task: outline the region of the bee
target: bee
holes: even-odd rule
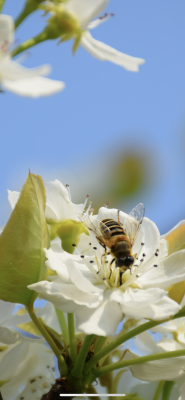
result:
[[[122,277],[123,273],[129,269],[131,270],[131,267],[134,263],[136,255],[132,255],[132,248],[135,241],[144,216],[144,205],[140,202],[120,223],[120,219],[119,215],[120,211],[118,209],[118,221],[110,218],[106,218],[101,221],[99,221],[92,216],[84,213],[79,214],[79,217],[82,223],[91,231],[95,234],[96,238],[100,244],[104,247],[105,251],[104,255],[111,254],[113,258],[110,265],[115,261],[115,267],[118,267],[120,271],[120,286],[122,283]],[[110,249],[110,253],[106,252],[108,247]]]

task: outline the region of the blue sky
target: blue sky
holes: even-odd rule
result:
[[[140,201],[145,204],[146,216],[155,221],[162,234],[185,217],[184,199],[185,195],[184,173],[185,165],[184,114],[185,110],[184,79],[185,53],[185,26],[184,22],[185,8],[184,0],[149,1],[145,0],[112,0],[105,11],[112,12],[116,15],[108,21],[92,31],[94,37],[127,54],[145,59],[146,63],[140,67],[139,73],[129,72],[116,65],[95,59],[81,47],[73,56],[71,52],[71,41],[58,45],[56,40],[41,44],[32,49],[29,56],[23,64],[27,67],[35,67],[48,62],[52,65],[51,78],[66,82],[66,90],[54,96],[35,100],[19,97],[7,92],[0,95],[0,139],[1,147],[0,168],[1,174],[0,197],[1,210],[0,215],[0,225],[4,224],[10,212],[10,208],[7,201],[7,189],[20,190],[26,178],[29,167],[33,173],[42,175],[44,181],[59,179],[64,183],[68,183],[77,190],[81,191],[82,202],[86,195],[85,183],[91,181],[95,182],[103,157],[110,156],[121,148],[144,149],[150,156],[155,172],[155,179],[150,191],[131,201],[127,211]],[[16,31],[16,40],[20,43],[41,31],[46,18],[41,18],[41,11],[30,16]],[[4,13],[16,17],[24,4],[22,0],[6,0]]]

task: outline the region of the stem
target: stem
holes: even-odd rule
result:
[[[2,10],[5,0],[0,0],[0,12],[1,14]]]
[[[14,50],[12,52],[12,57],[13,57],[26,50],[44,41],[49,39],[47,32],[45,30],[43,31],[34,37],[24,42]]]
[[[82,375],[83,367],[90,348],[95,335],[91,334],[93,335],[87,335],[82,346],[77,358],[75,365],[71,373],[73,377],[80,378]]]
[[[25,6],[22,11],[17,18],[15,22],[15,30],[27,16],[38,9],[40,3],[44,1],[45,0],[35,0],[37,1],[32,0],[31,2],[29,1],[26,2]]]
[[[94,350],[94,354],[98,353],[103,347],[107,339],[107,337],[99,336],[96,341],[95,344]]]
[[[164,359],[168,359],[176,357],[185,356],[185,349],[181,350],[167,352],[159,353],[147,356],[139,357],[135,359],[131,359],[115,363],[116,364],[106,366],[101,368],[95,372],[96,376],[97,377],[101,376],[115,370],[133,365],[135,365],[157,360]]]
[[[76,362],[77,356],[77,349],[76,342],[75,329],[74,314],[72,313],[68,313],[68,330],[69,336],[70,352],[70,356],[74,364]]]
[[[153,400],[159,400],[159,397],[163,389],[165,382],[166,381],[160,381],[157,387],[156,391],[154,395]]]
[[[60,351],[56,345],[53,340],[39,320],[34,312],[32,305],[29,305],[28,308],[28,312],[31,318],[35,325],[39,330],[48,343],[51,348],[56,356],[58,360],[59,369],[62,376],[63,376],[67,375],[68,371],[68,369],[64,359],[60,352]]]
[[[175,383],[174,381],[168,381],[166,382],[165,382],[163,390],[162,400],[168,400],[170,399],[171,391]]]
[[[156,323],[157,322],[151,321],[153,322],[148,322],[139,326],[140,327],[135,328],[132,330],[122,335],[114,340],[108,345],[95,354],[96,355],[91,358],[86,365],[86,372],[90,372],[88,371],[102,358],[108,354],[113,350],[131,338],[145,331],[150,329],[159,324],[161,324],[161,321]]]
[[[92,369],[90,368],[94,367],[99,360],[108,354],[122,344],[128,340],[143,332],[151,329],[154,327],[174,319],[180,318],[184,316],[185,312],[185,310],[181,309],[173,318],[161,321],[150,321],[137,327],[126,333],[118,337],[114,340],[108,345],[101,350],[96,353],[88,362],[86,365],[86,371],[87,373]]]
[[[55,307],[55,309],[58,320],[62,333],[63,337],[64,337],[65,345],[68,346],[69,344],[69,338],[67,325],[64,314],[63,312]]]

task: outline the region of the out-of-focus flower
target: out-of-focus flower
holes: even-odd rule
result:
[[[115,267],[115,263],[111,263],[112,255],[103,255],[104,250],[98,243],[94,234],[90,231],[90,238],[82,233],[79,244],[74,255],[67,254],[56,244],[46,251],[47,265],[52,270],[56,271],[57,275],[51,277],[50,282],[44,281],[28,286],[31,290],[36,290],[45,299],[50,301],[59,309],[65,312],[74,312],[76,315],[77,329],[87,334],[95,334],[103,336],[108,336],[114,334],[119,323],[125,316],[139,320],[143,318],[155,320],[161,320],[169,317],[177,312],[182,307],[169,298],[166,291],[173,283],[185,280],[185,249],[168,256],[168,243],[165,239],[161,240],[158,229],[154,223],[147,218],[144,219],[133,247],[133,254],[137,254],[134,266],[122,275],[122,283],[120,287],[120,270]],[[117,220],[117,210],[102,207],[94,218],[100,221],[106,218]],[[129,218],[127,214],[120,212],[120,223]]]
[[[55,381],[54,374],[54,370],[55,360],[52,352],[45,344],[37,344],[27,343],[18,343],[7,347],[0,345],[1,350],[0,359],[0,380],[1,392],[4,399],[9,400],[19,400],[24,397],[27,400],[33,400],[40,399],[44,393],[48,392]]]
[[[42,96],[48,96],[58,92],[64,89],[64,83],[59,81],[52,80],[43,76],[50,74],[50,65],[44,65],[38,68],[28,69],[23,67],[17,62],[12,61],[10,57],[10,53],[9,48],[13,42],[14,36],[14,26],[12,17],[8,15],[0,15],[0,89],[2,92],[1,86],[10,91],[16,94],[23,96],[33,97],[34,98]]]
[[[143,59],[130,56],[120,52],[109,46],[93,38],[90,33],[89,30],[96,28],[101,23],[109,19],[112,14],[110,15],[105,14],[105,16],[93,21],[92,21],[97,15],[101,13],[108,4],[108,0],[68,0],[68,2],[55,4],[50,1],[46,1],[40,8],[45,8],[46,12],[51,12],[53,16],[49,19],[49,23],[54,29],[58,28],[59,35],[62,41],[74,38],[74,42],[73,51],[75,51],[80,44],[94,57],[102,61],[109,61],[121,66],[130,71],[135,72],[139,70],[139,66],[145,62]]]

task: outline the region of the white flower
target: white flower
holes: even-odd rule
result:
[[[143,318],[155,320],[165,319],[175,314],[182,307],[174,301],[169,298],[166,291],[173,283],[185,280],[185,249],[168,256],[168,244],[165,239],[161,240],[159,232],[155,224],[147,218],[144,219],[133,247],[133,254],[137,254],[131,273],[128,269],[122,276],[122,283],[120,287],[120,269],[115,267],[115,262],[111,266],[112,255],[104,256],[104,250],[98,243],[94,234],[90,231],[90,238],[82,233],[76,254],[72,255],[65,252],[56,244],[46,251],[47,260],[47,266],[56,271],[57,275],[50,278],[50,282],[46,281],[39,282],[29,286],[30,289],[35,290],[45,299],[52,302],[58,308],[65,312],[75,313],[76,317],[77,329],[87,334],[96,334],[102,336],[113,335],[124,316],[139,320]],[[117,221],[117,209],[101,208],[97,217],[100,222],[105,218],[111,218]],[[128,218],[127,214],[120,212],[120,222]],[[77,254],[79,249],[81,254]]]
[[[83,212],[84,205],[82,204],[77,205],[73,203],[72,204],[70,191],[68,186],[66,187],[57,179],[54,181],[45,184],[46,192],[46,208],[45,212],[46,218],[58,221],[68,219],[79,221],[78,217],[78,213]],[[8,190],[8,200],[13,210],[20,196],[20,192]]]
[[[12,61],[10,57],[10,53],[9,48],[13,42],[14,36],[14,26],[12,17],[8,15],[0,15],[0,89],[1,85],[6,89],[12,91],[12,92],[22,96],[26,96],[34,98],[41,96],[46,96],[51,95],[60,91],[64,89],[64,83],[59,81],[55,81],[44,77],[42,77],[50,73],[50,65],[44,65],[40,67],[31,69],[24,68],[17,62]]]
[[[52,352],[45,344],[37,344],[27,343],[17,343],[14,345],[6,347],[1,346],[0,365],[0,380],[1,392],[4,399],[9,400],[19,400],[24,397],[27,400],[33,400],[40,399],[44,393],[48,392],[55,381],[54,376],[54,370],[55,360]]]
[[[74,50],[80,44],[94,57],[102,61],[110,61],[125,68],[126,69],[135,72],[139,70],[139,66],[145,62],[143,59],[130,56],[120,52],[109,46],[99,41],[94,39],[88,31],[96,27],[101,23],[109,19],[110,16],[106,16],[98,19],[99,20],[92,21],[97,15],[101,13],[108,4],[108,0],[69,0],[63,4],[59,3],[58,10],[65,13],[60,17],[64,18],[64,24],[61,26],[65,26],[65,20],[67,21],[66,23],[68,30],[65,37],[69,39],[70,31],[69,27],[71,22],[71,37],[75,35],[75,39]],[[47,1],[46,4],[47,4],[46,9],[50,10],[54,14],[57,9],[51,2]]]

